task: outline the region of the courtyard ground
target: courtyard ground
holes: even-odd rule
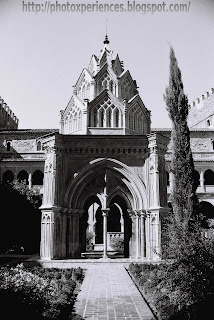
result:
[[[122,263],[89,263],[81,266],[87,268],[86,274],[75,304],[74,307],[75,312],[85,319],[90,319],[97,320],[106,319],[110,320],[119,319],[123,320],[128,319],[134,319],[151,320],[155,318],[152,312],[139,292]]]

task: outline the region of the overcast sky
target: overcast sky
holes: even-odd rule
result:
[[[124,63],[125,69],[129,69],[132,76],[137,82],[142,100],[146,106],[152,113],[152,127],[170,127],[170,121],[166,112],[163,97],[169,74],[169,44],[173,46],[182,74],[185,91],[188,96],[190,103],[214,86],[214,0],[178,0],[164,1],[168,4],[190,3],[189,12],[147,13],[84,13],[86,14],[66,12],[51,14],[46,13],[22,12],[22,0],[0,0],[0,95],[19,119],[19,128],[59,128],[59,111],[65,108],[72,94],[72,87],[76,82],[83,68],[88,66],[92,54],[98,55],[103,46],[107,19],[110,47],[114,53],[118,53],[120,58]],[[163,0],[135,0],[137,4],[149,3],[162,4]],[[70,0],[70,3],[96,3],[96,0]],[[99,3],[126,3],[126,1],[110,0],[99,0]],[[64,0],[57,1],[65,4],[68,0]],[[46,1],[39,0],[33,3],[41,3]],[[51,4],[56,2],[51,0]]]

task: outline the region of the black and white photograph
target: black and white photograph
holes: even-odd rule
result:
[[[2,318],[8,320],[22,317],[32,320],[126,320],[212,320],[214,295],[214,43],[214,0],[0,0],[0,197],[1,201],[0,240],[0,301]]]

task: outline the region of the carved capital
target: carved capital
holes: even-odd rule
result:
[[[103,217],[107,217],[110,209],[108,208],[104,209],[100,209],[102,210],[102,215]]]

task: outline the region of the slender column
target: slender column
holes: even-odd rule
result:
[[[104,259],[108,258],[107,253],[107,217],[109,210],[110,209],[102,209],[103,223],[103,242],[104,246],[103,253],[103,259]]]
[[[146,254],[145,249],[145,211],[142,210],[140,214],[140,221],[141,237],[140,243],[141,247],[141,256],[143,260],[145,257],[145,252]]]
[[[152,257],[154,260],[158,260],[160,258],[159,254],[160,254],[159,234],[159,212],[155,212],[151,213],[151,226],[152,236],[151,234],[152,242]]]
[[[135,211],[136,219],[136,258],[138,259],[140,256],[140,249],[139,242],[140,238],[139,225],[139,211]]]
[[[147,212],[146,215],[146,256],[147,258],[151,258],[151,234],[150,230],[151,232],[150,223],[150,216],[151,216],[150,212]]]
[[[201,170],[200,175],[200,186],[202,190],[202,192],[205,192],[204,177],[204,172],[205,171]]]
[[[32,190],[32,174],[33,173],[29,172],[28,180],[29,186],[28,184],[30,190],[31,188]]]

